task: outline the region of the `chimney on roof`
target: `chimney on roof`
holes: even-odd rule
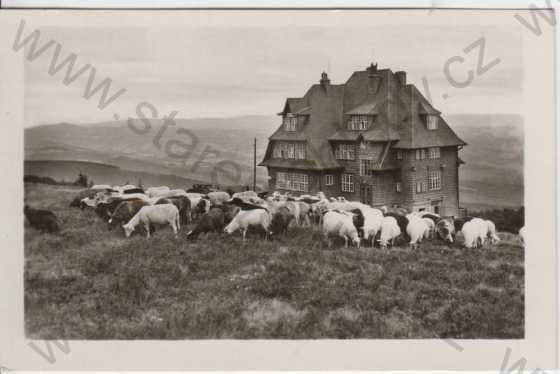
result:
[[[377,93],[381,81],[381,77],[377,69],[377,64],[375,64],[375,66],[372,62],[368,68],[367,66],[368,78],[368,91],[373,94]]]
[[[406,85],[406,72],[404,71],[398,71],[394,73],[396,74],[395,75],[401,86],[401,87],[405,87]]]
[[[325,90],[325,92],[330,84],[330,80],[328,77],[327,73],[323,71],[321,75],[320,83],[321,85]]]

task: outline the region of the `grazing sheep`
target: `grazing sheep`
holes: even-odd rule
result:
[[[486,221],[480,218],[474,218],[469,222],[478,228],[479,232],[477,239],[476,247],[483,247],[486,239],[488,235],[488,227]]]
[[[41,231],[45,231],[51,233],[55,233],[59,231],[56,216],[51,210],[34,209],[25,204],[24,208],[24,212],[25,216],[32,227],[36,229]]]
[[[366,208],[362,208],[362,213],[364,217],[363,232],[363,237],[366,242],[369,238],[371,241],[371,246],[373,249],[375,240],[377,234],[381,229],[383,218],[383,214],[381,210],[369,207],[364,207]]]
[[[427,223],[423,219],[418,216],[414,214],[410,214],[406,216],[409,221],[407,228],[407,233],[411,239],[410,241],[410,245],[413,249],[417,249],[420,243],[425,235],[426,231],[429,231],[429,227]]]
[[[394,239],[400,236],[401,230],[395,217],[391,216],[385,216],[382,221],[381,229],[380,242],[380,248],[386,248],[389,243],[393,246]]]
[[[198,237],[198,235],[202,233],[215,232],[221,232],[225,224],[224,211],[221,207],[213,207],[208,213],[204,213],[201,217],[194,229],[187,233],[187,237],[194,238]]]
[[[454,241],[453,237],[455,230],[454,224],[452,218],[447,217],[439,220],[436,224],[436,231],[440,239],[449,243],[453,243]]]
[[[324,214],[322,227],[323,235],[328,242],[329,249],[332,243],[329,239],[329,236],[334,235],[341,237],[345,240],[345,247],[348,247],[348,242],[349,238],[359,249],[360,245],[360,239],[356,228],[353,222],[353,214],[348,212],[334,211],[329,211]]]
[[[125,200],[118,204],[108,220],[108,230],[110,231],[114,228],[122,225],[128,222],[131,218],[135,216],[142,207],[150,204],[142,200]]]
[[[430,239],[433,237],[435,229],[435,222],[430,218],[424,217],[423,216],[422,221],[423,219],[427,226],[427,229],[424,235],[425,240],[426,239]]]
[[[180,222],[179,211],[175,205],[171,204],[162,204],[160,205],[149,205],[142,207],[134,217],[126,224],[122,226],[124,230],[126,237],[129,237],[137,225],[142,224],[146,231],[147,238],[150,238],[150,224],[162,225],[169,224],[172,228],[176,237],[180,226]]]
[[[496,233],[496,228],[494,222],[490,220],[486,220],[487,230],[487,239],[489,240],[490,244],[495,244],[499,242],[500,240]]]
[[[271,221],[271,216],[269,212],[265,209],[255,209],[251,210],[241,210],[234,218],[225,228],[224,230],[227,234],[231,234],[238,230],[242,230],[243,241],[245,241],[247,232],[250,226],[259,226],[263,228],[265,232],[265,239],[267,239],[270,233],[269,228]]]
[[[480,232],[479,223],[470,221],[467,221],[462,227],[462,232],[464,239],[464,247],[468,249],[475,248],[478,246],[480,236]]]
[[[294,218],[287,207],[281,206],[274,212],[272,216],[271,227],[271,231],[273,235],[283,234],[287,234],[288,227],[293,218]]]

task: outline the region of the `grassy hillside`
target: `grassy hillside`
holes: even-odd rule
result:
[[[266,242],[253,233],[244,244],[239,235],[212,234],[193,242],[184,237],[189,228],[183,227],[177,240],[169,228],[158,230],[150,240],[136,235],[129,239],[124,238],[122,232],[107,232],[105,225],[92,212],[69,208],[68,204],[77,190],[69,187],[27,184],[25,188],[25,203],[53,210],[61,222],[62,232],[57,235],[39,233],[25,224],[25,325],[28,338],[45,339],[141,339],[276,338],[302,339],[307,338],[524,338],[524,251],[515,237],[508,235],[496,246],[466,251],[457,246],[450,248],[435,242],[424,243],[417,252],[398,246],[385,251],[367,248],[326,248],[317,229],[291,228],[289,236]]]

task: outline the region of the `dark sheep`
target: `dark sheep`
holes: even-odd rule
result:
[[[96,207],[95,209],[95,213],[102,219],[106,221],[108,221],[120,203],[125,200],[118,198],[111,198],[106,202],[99,202]],[[137,200],[139,199],[135,199],[133,200]]]
[[[428,218],[432,219],[433,222],[436,223],[441,219],[441,217],[434,214],[428,213],[424,213],[420,216],[423,218]]]
[[[45,231],[51,233],[55,233],[59,231],[59,229],[56,216],[51,210],[34,209],[25,204],[24,208],[24,212],[25,216],[32,227],[36,229],[41,231]]]
[[[144,194],[144,190],[141,188],[132,188],[123,191],[123,194],[130,194],[139,193]]]
[[[196,238],[199,234],[203,233],[212,232],[221,232],[225,225],[224,213],[223,209],[217,207],[213,207],[209,212],[202,215],[198,223],[194,229],[187,233],[187,237]]]
[[[258,191],[257,196],[260,198],[264,200],[265,199],[269,196],[269,192],[267,191],[262,191],[264,192],[259,192]]]
[[[236,197],[232,199],[230,203],[236,205],[242,209],[240,210],[246,210],[263,209],[267,209],[262,206],[255,204],[247,202],[238,197]]]
[[[224,204],[218,207],[223,210],[224,214],[224,224],[229,224],[233,219],[241,210],[241,208],[235,205],[229,204]]]
[[[287,207],[283,206],[276,210],[272,217],[270,229],[273,235],[287,234],[289,224],[294,217],[293,216]]]
[[[355,227],[358,231],[359,236],[363,239],[363,235],[364,217],[362,211],[359,209],[354,209],[350,212],[353,213],[353,223]]]
[[[108,222],[108,229],[111,230],[116,227],[125,224],[144,206],[150,205],[146,202],[139,199],[137,200],[125,200],[119,203],[115,209]]]

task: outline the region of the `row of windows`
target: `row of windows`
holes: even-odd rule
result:
[[[371,119],[371,116],[367,115],[352,115],[349,121],[348,126],[348,130],[368,130]],[[291,115],[286,115],[283,119],[283,124],[285,131],[297,131],[297,126],[298,120],[297,116]],[[436,130],[438,127],[438,117],[433,115],[428,115],[426,119],[426,126],[428,130]]]
[[[429,147],[431,148],[416,149],[415,152],[415,159],[418,160],[423,160],[427,158],[430,159],[439,159],[441,156],[441,152],[439,147]]]
[[[430,147],[428,148],[423,148],[415,150],[412,157],[417,160],[432,159],[441,159],[441,147]],[[351,144],[338,144],[335,150],[335,155],[336,159],[343,160],[355,160],[356,154],[355,145]],[[402,160],[405,158],[406,152],[402,150],[397,150],[396,155],[397,160]],[[361,173],[361,175],[367,175],[362,173]]]
[[[306,159],[306,143],[291,143],[279,142],[274,145],[273,152],[273,158],[292,159]]]
[[[309,187],[308,175],[299,173],[294,173],[278,172],[276,176],[276,188],[303,192],[307,192]]]
[[[308,175],[300,173],[294,173],[278,172],[276,179],[276,188],[303,192],[307,192],[309,188],[309,180]],[[416,193],[421,193],[429,191],[440,190],[441,188],[441,171],[438,170],[434,171],[430,171],[428,175],[428,181],[418,182],[416,184]],[[341,174],[341,190],[344,192],[355,192],[354,181],[354,174]],[[325,175],[325,186],[331,186],[334,184],[334,175]],[[402,182],[396,182],[395,187],[397,192],[402,192]]]
[[[414,159],[419,160],[423,160],[427,158],[430,159],[437,159],[441,158],[441,147],[430,147],[428,148],[416,149],[414,153]],[[396,157],[399,160],[403,160],[406,153],[402,150],[397,150]]]

